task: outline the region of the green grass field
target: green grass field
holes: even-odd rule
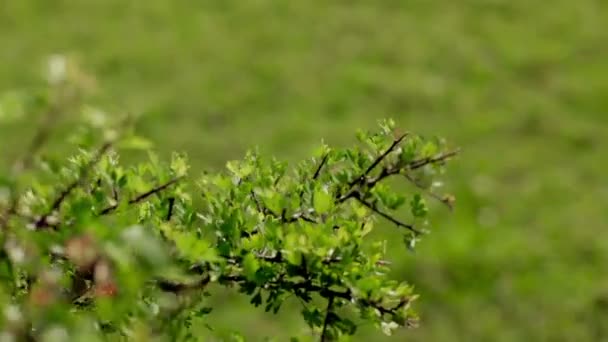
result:
[[[591,0],[546,2],[489,0],[445,1],[226,1],[14,0],[0,1],[0,92],[37,85],[43,61],[51,53],[65,53],[77,56],[98,78],[100,91],[92,101],[111,111],[144,113],[139,130],[152,139],[163,156],[174,150],[188,151],[195,170],[221,167],[227,160],[239,158],[247,148],[258,144],[262,151],[293,161],[304,158],[323,137],[331,144],[352,144],[356,128],[373,128],[378,118],[393,117],[403,129],[444,137],[464,150],[446,177],[448,189],[458,197],[454,214],[439,206],[433,207],[433,233],[420,244],[416,254],[404,252],[402,243],[390,244],[397,268],[394,277],[411,281],[422,296],[417,305],[422,317],[420,329],[402,331],[393,340],[433,341],[608,341],[608,183],[606,179],[608,139],[608,2]],[[230,298],[211,315],[217,330],[237,328],[253,341],[274,334],[282,339],[303,326],[296,315],[282,314],[280,319],[249,308],[245,300]],[[23,123],[0,126],[0,164],[5,164],[20,151],[20,147],[34,127]],[[357,340],[381,335],[364,328]]]

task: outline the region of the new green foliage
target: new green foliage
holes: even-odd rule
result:
[[[398,328],[416,325],[417,318],[410,305],[417,298],[409,284],[392,279],[384,242],[371,235],[377,220],[386,220],[400,230],[410,249],[422,235],[428,210],[421,190],[409,194],[398,191],[393,182],[413,182],[421,173],[437,175],[454,152],[446,151],[444,146],[410,133],[399,133],[393,121],[382,121],[379,131],[358,133],[360,144],[352,148],[333,148],[323,145],[312,157],[292,166],[252,150],[241,160],[227,162],[226,172],[190,174],[186,156],[177,153],[165,164],[150,152],[148,160],[135,164],[120,163],[119,152],[125,149],[150,149],[150,142],[133,134],[126,121],[115,122],[107,118],[83,125],[72,140],[79,146],[72,158],[53,158],[40,153],[44,146],[34,146],[13,170],[2,172],[7,196],[0,204],[2,239],[0,299],[8,312],[0,323],[3,333],[18,339],[30,338],[47,340],[58,334],[67,338],[105,338],[186,340],[197,338],[192,320],[205,324],[205,317],[213,313],[206,300],[215,286],[237,288],[253,305],[277,314],[286,300],[299,301],[303,320],[312,328],[307,336],[331,341],[356,333],[358,324],[371,323],[388,335]],[[51,93],[59,98],[72,84],[65,83]]]

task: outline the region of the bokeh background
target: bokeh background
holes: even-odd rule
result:
[[[354,130],[374,128],[378,118],[393,117],[402,128],[428,135],[439,135],[464,150],[446,176],[447,188],[458,197],[455,212],[433,207],[433,232],[413,254],[405,252],[402,245],[392,246],[397,278],[413,282],[421,296],[417,306],[423,320],[419,329],[400,332],[393,340],[426,341],[608,341],[608,20],[608,2],[599,0],[509,1],[498,0],[430,1],[413,0],[335,1],[210,0],[206,1],[166,0],[1,0],[0,5],[0,92],[39,85],[41,66],[49,54],[59,53],[77,56],[97,77],[100,90],[91,101],[113,113],[143,113],[139,131],[156,143],[157,150],[167,157],[172,150],[187,151],[195,170],[218,169],[228,160],[239,158],[247,148],[258,144],[263,152],[294,161],[305,157],[322,138],[333,144],[352,144]],[[245,300],[227,293],[215,301],[221,303],[210,319],[218,331],[236,329],[253,341],[269,335],[283,338],[304,327],[297,314],[268,315],[249,307]],[[0,166],[17,154],[34,124],[0,125]],[[376,338],[381,335],[363,327],[356,340]],[[55,145],[70,148],[55,135]]]

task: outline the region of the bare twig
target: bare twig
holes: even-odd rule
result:
[[[408,135],[408,133],[400,135],[397,139],[396,138],[386,151],[376,158],[372,164],[359,176],[350,182],[349,185],[351,187],[358,183],[364,182],[366,176],[394,150]]]
[[[322,169],[326,163],[329,157],[329,155],[328,153],[324,155],[315,172],[312,179],[315,180],[318,178]]]
[[[404,223],[398,220],[392,216],[383,212],[374,205],[362,199],[361,199],[359,195],[353,197],[363,205],[367,207],[373,211],[377,214],[388,220],[399,227],[405,228],[411,231],[416,234],[422,234],[422,232],[418,231],[413,225]]]
[[[430,164],[433,164],[446,161],[446,160],[455,156],[459,153],[459,150],[452,150],[454,151],[447,152],[434,157],[428,157],[413,161],[408,164],[407,169],[411,170],[415,170]]]
[[[446,160],[455,156],[459,153],[459,150],[455,150],[433,157],[429,157],[416,160],[411,162],[404,167],[392,166],[394,167],[384,167],[376,177],[372,178],[366,177],[369,172],[364,173],[349,184],[350,187],[346,193],[342,195],[339,192],[336,197],[337,203],[342,203],[348,200],[348,199],[356,197],[359,193],[359,191],[353,187],[358,183],[365,185],[370,190],[378,183],[391,176],[400,174],[403,170],[411,171],[419,169],[427,165],[446,161]],[[396,146],[394,142],[389,149],[377,159],[381,160]],[[399,139],[395,140],[398,144],[405,136],[405,135]],[[377,162],[371,165],[376,166]]]
[[[320,338],[320,342],[326,342],[328,339],[328,328],[330,320],[332,307],[333,306],[334,298],[335,297],[331,296],[328,299],[327,307],[324,321],[322,331]]]
[[[184,178],[184,176],[180,176],[175,178],[160,186],[154,188],[140,195],[129,201],[129,204],[133,204],[138,203],[144,200],[150,196],[162,191]]]
[[[313,175],[312,180],[316,180],[319,177],[322,170],[325,165],[326,164],[329,157],[329,153],[328,153],[324,155],[321,161],[317,167]],[[304,189],[302,189],[299,194],[300,202],[302,202],[302,200],[304,193]]]
[[[172,216],[175,202],[175,198],[174,197],[170,197],[168,200],[168,209],[165,221],[170,221]]]
[[[159,279],[155,282],[159,289],[165,292],[169,292],[177,294],[182,293],[189,290],[199,290],[203,289],[210,283],[211,279],[209,275],[205,275],[205,276],[198,280],[193,282],[186,283],[173,281],[165,279]]]
[[[138,195],[134,198],[128,201],[129,206],[130,205],[138,203],[155,194],[161,192],[171,186],[175,184],[185,177],[183,175],[178,177],[174,178],[167,182],[159,186],[153,188],[143,193]],[[100,211],[98,215],[102,216],[109,214],[118,208],[118,202],[117,204],[111,205]]]

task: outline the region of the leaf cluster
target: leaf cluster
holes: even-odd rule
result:
[[[82,112],[87,121],[69,139],[78,151],[67,159],[42,152],[51,130],[43,124],[12,169],[0,173],[0,278],[0,299],[5,313],[0,319],[3,334],[17,339],[49,340],[114,338],[140,340],[160,339],[193,340],[214,308],[208,306],[212,285],[235,289],[249,298],[251,304],[277,314],[288,299],[301,303],[301,315],[312,331],[303,339],[338,340],[354,334],[360,324],[372,323],[389,335],[396,328],[416,325],[417,318],[410,305],[416,298],[411,285],[391,278],[386,243],[374,234],[378,221],[385,221],[399,229],[409,249],[426,233],[427,198],[432,197],[452,207],[453,197],[434,194],[434,179],[443,173],[445,162],[456,154],[439,141],[396,131],[394,121],[383,121],[377,131],[357,133],[358,144],[351,148],[332,148],[324,144],[307,159],[295,165],[264,156],[255,149],[248,152],[243,159],[228,162],[224,171],[190,175],[186,155],[176,153],[166,164],[151,152],[150,143],[132,132],[129,118],[116,121],[77,101],[65,100],[82,87],[68,79],[53,85],[45,105],[37,105],[46,121],[71,108]],[[147,155],[146,161],[135,164],[120,163],[119,152],[133,148]],[[399,181],[415,185],[410,194],[400,190]]]

